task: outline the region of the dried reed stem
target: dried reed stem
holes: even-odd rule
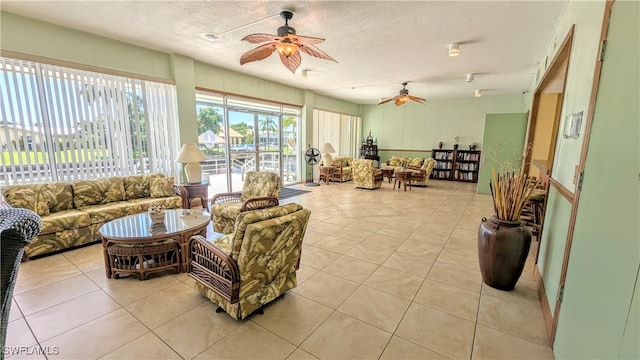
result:
[[[503,220],[514,221],[518,220],[523,209],[533,190],[539,182],[525,174],[504,173],[498,174],[496,170],[492,168],[492,179],[490,186],[496,218]]]

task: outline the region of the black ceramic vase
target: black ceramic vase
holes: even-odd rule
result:
[[[489,219],[483,218],[478,230],[478,249],[479,265],[484,283],[496,289],[508,291],[513,289],[522,273],[529,251],[532,235],[530,229],[520,221],[510,221],[500,220],[493,217]]]

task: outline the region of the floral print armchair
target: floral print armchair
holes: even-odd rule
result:
[[[352,164],[353,184],[355,188],[376,189],[382,186],[383,178],[382,170],[374,168],[373,160],[359,159],[354,159]]]
[[[199,235],[192,237],[190,244],[190,253],[189,275],[196,280],[195,290],[220,306],[216,312],[224,311],[235,319],[243,319],[297,285],[296,271],[299,266],[302,243],[310,216],[311,211],[295,203],[285,205],[238,213],[234,232],[213,240],[208,240]]]
[[[242,192],[226,193],[221,193],[214,196],[211,200],[211,211],[214,231],[225,234],[233,233],[236,218],[241,211],[254,210],[278,205],[278,199],[281,186],[280,178],[278,174],[270,172],[264,172],[252,171],[247,173]]]
[[[427,186],[429,181],[430,175],[436,163],[436,160],[432,158],[427,158],[424,162],[420,169],[420,173],[412,176],[410,182],[411,186]]]

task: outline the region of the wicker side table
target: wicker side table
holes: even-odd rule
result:
[[[112,275],[117,279],[121,274],[125,275],[134,274],[138,276],[139,280],[145,280],[149,274],[170,270],[174,270],[176,273],[180,273],[180,247],[178,241],[171,239],[154,242],[126,243],[112,243],[107,245],[107,252]]]
[[[320,174],[319,181],[320,181],[324,180],[326,185],[330,184],[328,183],[333,180],[333,177],[337,168],[332,166],[321,166],[320,169]]]

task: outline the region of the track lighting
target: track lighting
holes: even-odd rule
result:
[[[307,79],[308,70],[304,69],[301,72],[301,78],[303,79]]]
[[[468,73],[466,76],[466,81],[469,82],[473,82],[474,80],[474,74],[472,73]]]
[[[474,95],[476,97],[481,97],[482,95],[481,90],[475,90]]]

